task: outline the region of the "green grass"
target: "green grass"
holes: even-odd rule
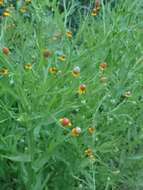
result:
[[[87,7],[82,5],[77,1],[71,0],[69,5],[64,4],[65,11],[61,13],[56,5],[56,0],[50,2],[47,0],[33,0],[31,4],[27,5],[28,9],[28,16],[18,11],[21,6],[20,1],[17,10],[11,10],[11,17],[1,18],[0,29],[0,68],[4,67],[8,68],[8,75],[4,76],[0,74],[0,190],[7,190],[125,190],[143,190],[143,172],[142,168],[143,164],[143,119],[142,115],[143,105],[143,26],[143,21],[142,0],[121,0],[117,2],[114,8],[102,3],[101,9],[95,18],[90,15],[93,2],[92,0]],[[71,119],[72,127],[64,127],[60,124],[59,119],[65,117]],[[74,78],[71,73],[75,66],[79,66],[81,70],[80,77]],[[81,134],[74,138],[71,134],[71,129],[78,126],[81,128]],[[76,94],[80,84],[86,84],[86,93],[81,95]],[[91,148],[96,159],[94,160],[85,155],[85,150]],[[65,62],[59,61],[56,53],[60,51],[66,56]],[[43,58],[43,49],[48,48],[51,54],[47,59]],[[54,74],[49,73],[47,69],[54,66],[58,68],[58,72]],[[7,56],[2,53],[2,47],[8,47],[11,53]],[[99,64],[107,62],[107,67],[104,72],[100,71]],[[73,36],[70,41],[65,34],[67,30],[73,31]],[[23,66],[28,63],[32,63],[32,70],[26,71]],[[89,126],[95,128],[93,135],[89,134],[88,130]],[[106,83],[100,80],[101,75],[107,78]],[[130,90],[131,97],[125,97],[124,94]],[[57,34],[61,34],[56,40],[52,38]],[[8,28],[9,24],[13,24],[17,25],[12,28]],[[52,11],[47,7],[52,7]]]

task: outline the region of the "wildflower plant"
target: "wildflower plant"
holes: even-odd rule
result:
[[[42,0],[4,1],[0,0],[0,131],[0,189],[5,190],[11,189],[22,190],[93,190],[121,190],[125,189],[134,190],[139,190],[143,188],[142,181],[143,174],[142,170],[143,158],[143,135],[142,116],[143,98],[142,94],[143,86],[143,61],[142,50],[143,42],[142,35],[143,19],[142,0],[117,0],[113,9],[114,0],[105,2],[101,0],[100,4],[93,1],[52,1]]]

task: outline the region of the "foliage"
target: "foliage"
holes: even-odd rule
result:
[[[143,45],[142,32],[143,23],[142,0],[120,0],[113,9],[110,3],[105,5],[102,3],[99,11],[95,17],[91,16],[93,1],[90,2],[88,6],[83,6],[77,1],[71,0],[68,5],[64,4],[64,11],[60,11],[56,0],[51,1],[45,0],[33,0],[31,4],[18,0],[17,9],[10,7],[10,16],[5,17],[1,16],[0,31],[0,126],[1,131],[0,136],[0,184],[1,190],[94,190],[141,190],[143,186],[142,180],[143,176],[142,168],[143,162],[143,136],[142,117],[143,97],[142,92],[143,74],[143,56],[142,47]],[[71,126],[62,126],[60,119],[66,117],[71,121]],[[72,129],[80,126],[81,134],[76,133],[72,134]],[[75,76],[73,72],[77,65],[80,70],[79,76]],[[85,84],[85,92],[80,91],[81,84]],[[71,31],[71,37],[67,36],[67,31]],[[4,46],[8,48],[7,52],[3,50]],[[5,0],[5,9],[8,5]],[[86,153],[90,149],[92,153]],[[64,59],[60,58],[65,55]]]

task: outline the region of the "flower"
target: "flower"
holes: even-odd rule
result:
[[[80,67],[76,66],[76,68],[75,66],[72,72],[72,74],[75,78],[76,77],[80,76]]]
[[[89,156],[93,155],[93,153],[92,149],[89,148],[85,150],[85,155],[89,157]]]
[[[85,150],[85,155],[91,159],[93,161],[95,161],[95,157],[93,152],[92,149],[89,148]]]
[[[59,70],[55,67],[49,67],[48,70],[48,72],[52,74],[56,74],[58,71]]]
[[[94,7],[91,13],[91,16],[96,16],[97,14],[97,9],[95,8]]]
[[[86,92],[86,85],[85,84],[81,84],[79,87],[78,93],[81,94],[85,94]]]
[[[10,53],[9,48],[5,47],[3,47],[2,50],[3,54],[8,55]]]
[[[66,35],[70,40],[72,37],[72,32],[71,31],[67,31],[66,34]]]
[[[95,128],[91,127],[89,128],[88,129],[89,134],[91,134],[91,135],[95,132]]]
[[[96,0],[95,7],[97,11],[100,9],[100,0]]]
[[[27,10],[26,6],[22,6],[19,11],[22,13],[26,13],[27,11]]]
[[[130,91],[127,91],[122,95],[127,98],[131,97],[131,95],[132,95]]]
[[[43,50],[43,56],[44,58],[48,58],[51,54],[51,53],[47,48]]]
[[[3,5],[3,0],[0,0],[0,5]]]
[[[29,64],[25,64],[24,67],[25,70],[32,70],[32,64],[28,63]]]
[[[5,9],[3,13],[3,16],[6,17],[10,16],[10,12],[9,9]]]
[[[79,135],[81,132],[81,128],[80,127],[76,127],[74,128],[73,128],[71,132],[72,136],[79,136]]]
[[[0,75],[1,75],[5,76],[8,75],[8,69],[6,67],[2,67],[1,69],[0,67]]]
[[[104,71],[107,67],[107,63],[102,63],[99,65],[99,69],[102,71]]]
[[[59,120],[62,126],[67,127],[71,126],[71,123],[69,119],[65,117],[63,118],[62,118]]]
[[[65,54],[64,56],[63,54],[58,57],[59,60],[64,62],[66,59],[65,58]]]

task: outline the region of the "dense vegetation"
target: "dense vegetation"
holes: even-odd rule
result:
[[[100,7],[94,7],[94,1],[55,1],[43,0],[7,1],[0,0],[0,120],[0,190],[143,190],[143,184],[143,120],[142,116],[143,106],[143,15],[142,7],[143,0],[123,0],[106,2],[101,1]]]

